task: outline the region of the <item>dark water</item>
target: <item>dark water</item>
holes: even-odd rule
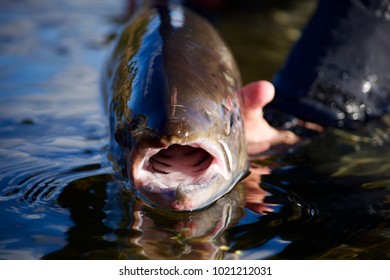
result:
[[[390,259],[390,117],[386,116],[381,120],[354,134],[333,129],[299,149],[283,154],[257,158],[252,161],[252,174],[229,194],[204,211],[188,213],[168,213],[149,208],[133,195],[122,191],[106,158],[107,124],[100,105],[99,75],[112,38],[125,12],[123,1],[69,0],[65,1],[31,0],[0,0],[0,252],[0,258],[7,259],[234,259]],[[246,6],[233,12],[226,10],[215,22],[237,55],[245,82],[260,78],[269,79],[280,65],[314,5],[312,0],[295,1],[265,1],[261,9],[250,6],[251,1],[244,1]]]

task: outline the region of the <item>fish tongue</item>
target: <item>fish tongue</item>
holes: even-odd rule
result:
[[[186,177],[194,177],[201,173],[209,167],[214,158],[210,153],[201,148],[195,148],[191,146],[187,145],[182,145],[174,144],[165,149],[162,150],[150,158],[150,170],[162,174],[171,175],[173,180],[181,180],[183,176]]]

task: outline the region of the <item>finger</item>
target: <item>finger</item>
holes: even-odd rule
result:
[[[245,109],[246,110],[262,108],[270,102],[271,102],[274,97],[275,91],[274,86],[270,82],[266,81],[258,81],[250,83],[242,88],[243,101]]]

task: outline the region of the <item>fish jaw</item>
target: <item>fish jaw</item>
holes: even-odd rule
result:
[[[129,175],[133,183],[134,188],[151,204],[160,208],[171,210],[180,211],[197,210],[205,207],[229,191],[234,187],[232,157],[229,147],[220,141],[212,142],[207,139],[200,139],[196,141],[177,143],[171,143],[158,148],[148,147],[135,147],[129,160],[133,163],[130,168]]]

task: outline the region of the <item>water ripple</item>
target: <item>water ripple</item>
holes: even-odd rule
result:
[[[36,143],[28,143],[17,146],[19,151],[12,147],[5,148],[0,150],[2,156],[0,164],[0,183],[2,187],[0,191],[0,201],[5,201],[15,199],[21,199],[31,203],[38,203],[49,202],[56,199],[63,188],[76,180],[92,176],[112,173],[111,169],[102,155],[102,149],[101,145],[92,145],[88,143],[62,138],[44,143],[40,146]],[[56,149],[55,146],[61,146],[61,149]],[[64,145],[64,143],[69,143],[69,145]],[[30,151],[28,153],[22,150]]]
[[[64,166],[59,163],[35,161],[25,163],[21,163],[17,165],[13,165],[13,169],[19,171],[17,175],[8,181],[2,179],[1,184],[6,186],[1,190],[0,201],[3,201],[17,198],[21,198],[31,203],[36,203],[53,200],[57,197],[61,190],[75,180],[103,174],[111,174],[111,167],[103,167],[100,162],[78,162],[77,164]],[[12,173],[10,170],[7,178],[11,177]]]

